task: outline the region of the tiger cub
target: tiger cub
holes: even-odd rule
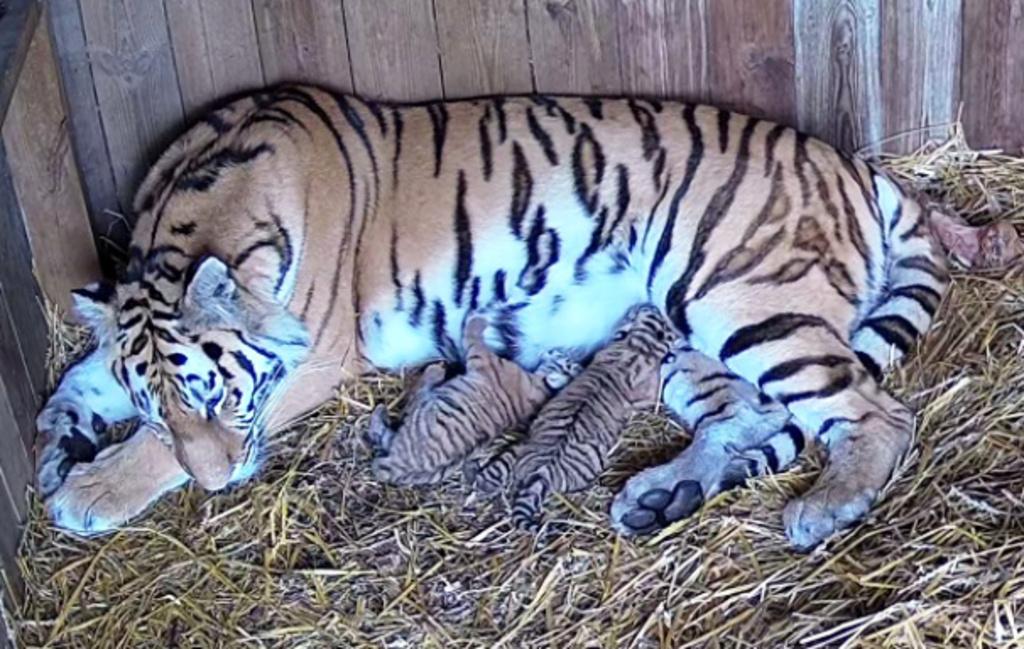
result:
[[[371,466],[376,479],[400,485],[420,485],[437,483],[449,475],[452,469],[473,450],[511,428],[526,423],[551,396],[580,373],[582,368],[567,354],[555,349],[543,354],[540,366],[532,374],[512,361],[501,358],[488,348],[483,337],[487,319],[476,314],[470,317],[465,326],[466,355],[465,372],[446,381],[444,363],[433,363],[424,370],[412,392],[402,423],[396,431],[389,426],[384,406],[378,406],[371,417],[368,438],[379,454]]]
[[[672,326],[653,305],[639,305],[628,312],[610,343],[596,353],[590,365],[558,395],[542,408],[523,442],[507,449],[483,467],[475,477],[475,487],[482,492],[494,491],[514,477],[517,481],[511,516],[513,524],[520,529],[535,531],[539,528],[543,504],[551,491],[572,492],[588,487],[605,467],[610,453],[629,419],[639,410],[653,406],[659,398],[660,366],[674,338]]]

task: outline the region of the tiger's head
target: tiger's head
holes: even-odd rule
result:
[[[163,430],[183,469],[206,489],[219,489],[254,472],[269,409],[293,370],[308,355],[309,339],[305,327],[278,300],[252,292],[239,283],[228,266],[214,255],[192,259],[175,250],[163,250],[144,256],[136,252],[123,279],[115,285],[94,284],[74,292],[74,313],[91,330],[99,349],[104,352],[111,371],[128,395],[142,420]]]

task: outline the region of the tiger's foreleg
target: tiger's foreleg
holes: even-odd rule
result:
[[[189,476],[181,467],[172,449],[156,428],[145,424],[124,442],[110,445],[100,451],[92,461],[75,465],[68,474],[63,484],[48,500],[48,506],[57,525],[76,532],[88,534],[116,529],[144,512],[162,495],[183,485],[189,480]]]
[[[115,379],[104,360],[103,350],[98,348],[67,369],[36,420],[38,432],[36,458],[36,475],[38,492],[43,499],[48,499],[59,489],[75,464],[91,462],[110,441],[108,430],[111,425],[139,415],[127,393]]]

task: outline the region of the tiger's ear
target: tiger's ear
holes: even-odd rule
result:
[[[239,293],[238,286],[227,265],[221,260],[212,255],[200,258],[191,267],[187,277],[182,304],[182,314],[189,318],[209,321],[215,320],[221,323],[237,319],[238,314]]]
[[[114,285],[108,282],[102,281],[92,283],[82,288],[72,290],[72,315],[78,323],[90,329],[96,337],[101,337],[113,328],[115,319],[115,299],[116,295]]]

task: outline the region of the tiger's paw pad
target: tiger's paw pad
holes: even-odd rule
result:
[[[783,518],[786,534],[790,542],[798,551],[807,552],[835,533],[856,523],[867,513],[875,499],[875,495],[869,492],[841,495],[841,490],[824,488],[812,491],[804,496],[790,501],[785,508]]]
[[[640,474],[629,481],[625,487],[616,495],[611,508],[612,525],[620,533],[627,536],[650,534],[661,530],[678,521],[693,515],[704,503],[704,493],[700,483],[694,480],[680,480],[673,485],[656,486],[645,480],[636,480],[644,475]]]

